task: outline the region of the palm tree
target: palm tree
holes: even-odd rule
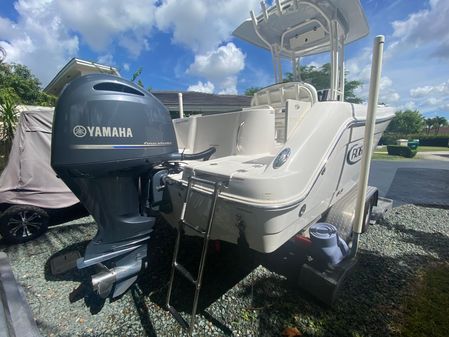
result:
[[[434,119],[432,118],[426,118],[425,121],[427,134],[429,134],[431,129],[434,124]]]
[[[437,130],[436,134],[438,135],[440,128],[440,127],[449,125],[448,124],[447,118],[438,116],[436,117],[435,118],[435,124],[437,128]]]

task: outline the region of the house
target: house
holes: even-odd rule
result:
[[[105,65],[76,58],[72,58],[57,74],[50,82],[43,91],[48,94],[58,97],[65,85],[74,79],[81,76],[92,73],[105,73],[117,76],[121,76],[120,75],[117,69],[113,67]]]
[[[239,95],[221,95],[197,92],[175,91],[152,91],[151,93],[163,103],[170,111],[172,118],[179,118],[179,93],[182,93],[183,101],[183,109],[186,116],[193,114],[210,114],[241,110],[241,108],[250,106],[251,101],[251,97]],[[73,58],[62,68],[44,90],[48,94],[58,96],[66,84],[78,77],[91,73],[105,73],[120,76],[120,74],[116,68],[76,58]]]

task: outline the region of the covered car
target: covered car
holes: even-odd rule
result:
[[[80,202],[62,180],[58,178],[50,165],[50,156],[52,125],[54,108],[33,106],[18,106],[20,115],[8,161],[0,177],[0,233],[7,241],[17,243],[23,242],[33,239],[46,231],[51,210],[67,208]]]

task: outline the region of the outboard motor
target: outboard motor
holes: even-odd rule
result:
[[[86,249],[85,256],[76,262],[79,269],[95,265],[100,266],[102,271],[92,277],[92,286],[105,299],[115,287],[112,296],[118,296],[128,289],[137,278],[137,274],[143,267],[147,253],[147,243],[156,218],[146,215],[144,204],[147,199],[149,182],[154,167],[171,160],[180,160],[184,157],[179,153],[174,129],[168,109],[151,94],[129,81],[109,75],[101,74],[91,74],[76,79],[66,86],[58,100],[54,116],[52,142],[51,164],[54,170],[78,198],[95,220],[98,226],[97,233]],[[209,158],[215,149],[209,149],[200,154],[190,155],[190,159]],[[102,263],[108,260],[108,266]]]

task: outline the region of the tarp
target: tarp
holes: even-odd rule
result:
[[[30,106],[19,106],[20,113],[19,122],[17,126],[8,162],[0,177],[0,203],[24,205],[32,205],[44,208],[62,208],[71,206],[79,202],[79,201],[61,179],[57,178],[56,174],[50,165],[52,123],[54,108]]]

